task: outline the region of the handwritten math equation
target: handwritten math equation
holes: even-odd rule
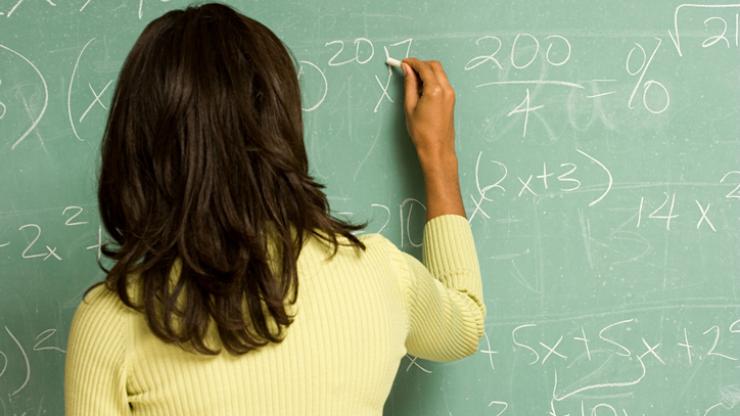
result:
[[[537,34],[521,32],[505,36],[492,33],[470,39],[466,47],[468,57],[459,64],[465,72],[480,72],[492,75],[494,79],[474,85],[472,89],[515,88],[521,92],[521,99],[502,116],[506,118],[517,118],[521,125],[521,137],[527,137],[531,122],[537,121],[549,126],[539,112],[549,104],[538,102],[532,91],[539,88],[563,89],[570,92],[564,106],[571,113],[574,102],[592,106],[596,113],[603,111],[604,100],[617,100],[629,110],[643,110],[656,115],[666,112],[671,106],[671,91],[661,80],[653,77],[650,69],[659,64],[660,54],[668,54],[683,57],[687,46],[733,50],[740,50],[740,3],[734,4],[681,4],[674,8],[672,26],[664,37],[654,37],[636,41],[623,53],[623,68],[609,77],[583,80],[538,78],[524,79],[513,76],[536,65],[552,68],[564,67],[571,63],[577,47],[567,35],[559,33]],[[380,68],[388,57],[401,59],[409,56],[413,50],[414,38],[408,38],[395,41],[375,41],[369,38],[359,36],[352,39],[333,40],[323,43],[324,53],[329,56],[324,62],[306,58],[298,60],[298,77],[308,79],[306,89],[313,90],[304,104],[304,111],[310,112],[318,110],[332,92],[331,80],[343,78],[330,76],[338,69],[347,66],[361,66],[371,64]],[[105,80],[101,87],[88,84],[91,101],[89,106],[73,117],[71,105],[76,73],[82,56],[96,38],[92,38],[82,46],[71,73],[67,101],[69,124],[76,139],[82,140],[76,127],[95,106],[106,109],[102,98],[114,80]],[[48,105],[48,86],[46,77],[35,63],[19,50],[19,45],[7,45],[0,43],[0,49],[26,65],[36,74],[44,92],[43,106],[32,118],[27,129],[11,141],[15,149],[34,129],[43,117]],[[389,90],[391,79],[397,75],[389,66],[382,75],[373,75],[378,91],[378,97],[372,111],[377,113],[385,104],[395,101]],[[711,13],[699,27],[708,33],[698,40],[693,32],[689,43],[683,32],[698,29],[681,18],[697,10]],[[17,0],[0,7],[0,18],[11,19],[33,3],[25,0]],[[18,103],[17,109],[10,109],[8,103],[0,101],[0,123],[14,111],[21,111],[24,103]],[[86,13],[93,7],[103,7],[94,0],[79,0],[78,13]],[[619,75],[632,80],[629,90],[621,91],[615,86]],[[125,4],[137,10],[138,18],[142,20],[145,0],[137,0]],[[46,0],[47,7],[59,7],[54,0]],[[0,88],[4,87],[0,73]],[[171,0],[158,0],[164,4]]]
[[[478,352],[483,356],[491,373],[526,372],[539,372],[548,375],[551,394],[546,403],[547,416],[595,416],[664,415],[659,411],[651,413],[649,409],[623,406],[620,394],[610,396],[609,392],[638,390],[651,373],[669,367],[694,370],[694,374],[704,367],[718,366],[730,369],[740,367],[740,319],[720,324],[711,323],[703,327],[694,328],[678,325],[669,340],[665,335],[651,336],[652,329],[641,319],[633,317],[607,322],[599,327],[581,325],[565,329],[565,334],[545,323],[526,322],[513,325],[505,335],[497,324],[486,332]],[[725,397],[709,402],[693,410],[704,416],[731,409],[740,404],[740,383],[725,387]],[[514,414],[511,399],[495,393],[486,406],[496,415]],[[424,375],[434,373],[429,365],[419,362],[415,357],[407,355],[401,370],[407,372],[417,371]],[[610,371],[618,367],[621,371]],[[511,363],[517,368],[511,369]]]
[[[661,77],[661,67],[698,49],[740,54],[740,3],[732,4],[681,4],[666,12],[668,26],[664,36],[645,35],[615,50],[620,65],[607,68],[604,77],[581,79],[555,75],[574,65],[581,48],[574,35],[558,32],[477,33],[464,39],[454,52],[464,59],[445,65],[463,76],[481,80],[459,86],[478,99],[506,92],[510,98],[490,119],[509,122],[516,138],[536,140],[536,128],[557,136],[547,110],[557,107],[569,127],[582,132],[597,122],[615,130],[608,108],[654,120],[681,104],[677,89]],[[549,378],[548,416],[610,416],[655,415],[650,409],[633,408],[619,396],[607,397],[619,388],[637,388],[657,369],[671,367],[696,369],[704,363],[720,363],[735,372],[740,365],[740,319],[702,325],[689,323],[676,327],[670,342],[642,326],[636,317],[598,323],[598,327],[576,325],[561,333],[542,322],[515,322],[499,335],[500,325],[488,330],[477,355],[484,358],[493,375],[506,371],[501,363],[514,357],[524,369],[545,371]],[[688,230],[697,233],[736,233],[739,218],[727,218],[723,212],[736,211],[740,200],[740,164],[733,167],[707,166],[712,181],[695,182],[625,181],[614,168],[614,157],[596,147],[575,146],[569,153],[537,159],[535,168],[479,148],[460,156],[468,177],[464,195],[470,223],[496,222],[496,207],[503,203],[561,198],[577,201],[577,208],[606,207],[614,194],[630,192],[627,205],[628,220],[619,227],[625,232],[648,230],[662,235]],[[0,69],[0,144],[12,154],[37,143],[46,151],[38,126],[53,113],[62,114],[71,143],[95,142],[99,137],[84,132],[99,128],[93,116],[106,114],[115,80],[112,75],[93,70],[91,60],[107,48],[102,35],[88,37],[70,49],[70,64],[46,69],[36,48],[10,39],[0,39],[0,62],[22,69],[27,78],[18,86]],[[401,73],[383,65],[387,58],[402,59],[416,54],[418,37],[376,38],[358,32],[341,39],[330,38],[315,45],[319,52],[303,54],[297,58],[297,73],[303,88],[303,110],[308,118],[333,109],[332,99],[347,93],[345,73],[361,69],[373,94],[365,111],[367,117],[398,110],[400,96],[393,89]],[[4,220],[0,232],[0,266],[4,260],[52,264],[84,256],[99,261],[106,238],[93,207],[84,201],[73,201],[44,210],[39,218]],[[39,361],[64,354],[57,328],[45,327],[32,333],[9,324],[0,326],[0,416],[44,414],[44,400],[28,405],[24,401]],[[398,229],[397,242],[404,249],[421,247],[425,204],[410,196],[396,202],[375,200],[362,207],[350,198],[329,196],[339,216],[363,220],[367,213],[373,220],[365,232],[387,234]],[[82,15],[125,5],[138,20],[146,19],[147,6],[171,0],[129,0],[112,5],[99,0],[13,0],[0,3],[0,24],[37,9],[72,8]],[[721,416],[740,409],[740,391],[728,391],[726,395],[690,410],[699,416]],[[504,416],[516,413],[511,397],[493,396],[487,400],[487,415]],[[433,372],[426,365],[410,355],[400,371]],[[623,378],[603,378],[599,370],[603,366],[624,366]],[[63,100],[50,99],[50,81],[64,80]],[[726,312],[737,305],[714,305]],[[579,210],[583,229],[591,227]]]
[[[47,261],[64,261],[61,247],[62,241],[53,242],[48,239],[43,226],[37,223],[24,223],[17,226],[16,233],[23,239],[24,243],[14,245],[11,241],[0,239],[0,254],[5,250],[15,249],[20,258],[25,260],[46,262]],[[79,229],[89,227],[90,219],[85,209],[81,206],[71,205],[59,209],[59,221],[54,226],[63,225],[70,233],[61,235],[54,233],[57,241],[61,237],[66,241],[79,241]],[[100,261],[101,255],[101,247],[106,241],[101,227],[97,226],[97,237],[88,244],[81,245],[80,249],[91,253]],[[84,236],[90,232],[82,231]]]
[[[13,0],[7,5],[0,5],[0,17],[10,18],[15,14],[24,12],[23,8],[29,6],[24,6],[24,3],[36,3],[32,1],[20,0]],[[78,7],[78,12],[83,13],[88,9],[94,9],[96,5],[91,5],[95,0],[79,0],[71,3],[75,3],[75,7]],[[139,21],[144,17],[144,6],[145,0],[131,0],[129,3],[137,9],[137,14]],[[44,0],[47,7],[57,7],[58,5],[57,0]],[[159,2],[166,3],[172,0],[158,0]]]
[[[483,72],[498,76],[496,80],[475,84],[473,89],[516,88],[522,90],[521,100],[504,114],[505,118],[519,118],[521,125],[521,137],[527,137],[531,121],[539,121],[549,130],[548,122],[538,113],[547,104],[537,102],[532,90],[542,88],[563,89],[569,92],[564,106],[574,128],[583,128],[572,119],[576,104],[590,106],[595,116],[608,124],[604,110],[606,100],[617,100],[628,110],[642,110],[658,116],[671,108],[671,91],[661,80],[653,78],[650,71],[657,62],[659,53],[669,54],[672,46],[676,56],[683,57],[682,31],[686,25],[680,25],[679,17],[696,8],[718,12],[703,21],[703,27],[708,33],[695,46],[702,48],[718,48],[740,51],[740,4],[711,5],[684,4],[676,7],[674,14],[674,27],[668,33],[669,45],[662,36],[634,42],[624,54],[622,71],[612,77],[583,80],[551,79],[519,79],[513,75],[540,64],[542,74],[547,74],[546,69],[566,66],[572,61],[574,45],[566,35],[555,33],[540,36],[525,32],[516,33],[511,40],[494,34],[480,36],[471,40],[473,47],[463,67],[464,72]],[[308,87],[317,90],[303,108],[309,112],[320,109],[332,89],[329,81],[338,67],[349,66],[378,65],[388,58],[403,59],[411,54],[414,38],[379,44],[364,36],[353,39],[328,41],[324,46],[330,57],[326,62],[300,60],[299,76],[309,78]],[[384,103],[395,103],[389,91],[391,80],[397,74],[388,67],[385,75],[373,75],[378,90],[373,112],[377,113]],[[633,81],[627,91],[617,90],[617,76],[624,76]]]
[[[17,416],[46,414],[48,410],[45,406],[42,398],[37,402],[29,401],[24,393],[35,374],[33,370],[41,363],[50,359],[57,359],[65,354],[65,350],[59,346],[60,342],[58,328],[47,328],[35,334],[33,338],[27,340],[5,324],[0,332],[0,381],[3,381],[2,386],[8,388],[3,390],[0,396],[0,416]],[[15,379],[9,379],[10,370],[20,370],[14,372],[22,376]]]
[[[651,69],[658,61],[660,53],[667,54],[672,49],[681,58],[688,47],[740,50],[740,4],[703,5],[683,4],[675,7],[672,26],[666,38],[656,37],[634,42],[624,52],[622,74],[633,81],[628,91],[613,89],[616,78],[586,80],[548,79],[512,79],[511,75],[537,65],[554,68],[571,64],[576,47],[567,35],[556,33],[536,35],[525,32],[504,36],[493,34],[471,38],[463,53],[469,57],[460,64],[464,72],[479,72],[496,76],[496,80],[479,83],[472,89],[508,88],[521,92],[521,101],[501,115],[506,118],[519,120],[522,137],[527,137],[532,122],[541,122],[547,129],[548,123],[539,111],[549,104],[537,102],[533,88],[551,88],[569,90],[564,108],[572,110],[574,103],[589,103],[605,123],[604,100],[620,100],[626,109],[660,115],[671,107],[671,92],[665,84],[651,75]],[[576,147],[569,160],[543,160],[541,170],[527,173],[512,163],[489,156],[485,151],[466,156],[473,168],[476,189],[466,195],[470,222],[491,220],[490,207],[500,198],[531,199],[589,193],[595,196],[585,205],[591,207],[601,203],[613,192],[641,185],[624,183],[612,173],[604,154]],[[643,229],[658,224],[667,231],[673,231],[678,223],[690,224],[698,231],[717,232],[722,230],[713,215],[719,205],[737,203],[740,199],[740,165],[732,169],[716,172],[717,182],[696,185],[716,186],[723,191],[712,200],[697,198],[689,192],[673,191],[640,196],[633,201],[634,227]],[[414,48],[414,38],[379,41],[360,36],[343,40],[330,40],[323,44],[326,61],[298,59],[298,77],[305,81],[308,99],[304,100],[303,109],[307,114],[319,110],[333,91],[329,80],[342,79],[333,73],[344,67],[382,64],[389,57],[401,59],[410,56]],[[82,44],[68,72],[68,83],[64,110],[74,140],[81,142],[95,139],[81,134],[80,126],[87,123],[92,112],[105,113],[108,109],[105,98],[114,82],[113,78],[92,80],[84,79],[82,69],[100,40],[94,37]],[[18,103],[0,99],[0,124],[27,118],[27,124],[15,136],[5,137],[12,152],[30,139],[50,107],[47,77],[39,66],[17,48],[0,43],[0,52],[36,78],[35,107],[20,89],[12,95]],[[55,245],[44,243],[44,224],[32,222],[18,225],[14,232],[21,233],[30,241],[26,246],[17,248],[23,259],[63,260]],[[400,76],[391,67],[384,67],[384,72],[372,76],[378,92],[372,111],[376,113],[395,100],[389,90],[393,77]],[[398,208],[402,244],[419,245],[411,236],[408,225],[412,212],[425,209],[420,201],[408,198]],[[693,29],[680,18],[697,8],[712,13],[701,22],[708,33],[698,40],[694,35],[687,41],[682,32]],[[377,201],[368,208],[380,215],[382,225],[375,231],[383,232],[397,210]],[[0,15],[9,19],[26,5],[20,0]],[[8,229],[0,233],[0,251],[9,249]],[[12,87],[0,72],[0,95]],[[63,206],[63,214],[79,213],[80,205]],[[83,248],[98,252],[102,237]],[[79,4],[81,14],[94,3],[88,0]],[[72,227],[84,224],[69,218],[65,225]],[[81,98],[88,104],[76,108],[71,104]],[[581,175],[587,166],[596,169],[591,175]],[[56,7],[55,2],[47,1],[49,7]],[[139,13],[144,2],[139,0]]]

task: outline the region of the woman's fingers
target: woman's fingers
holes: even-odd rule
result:
[[[434,60],[428,62],[441,88],[444,95],[454,99],[454,90],[451,85],[444,70],[442,64],[438,61]]]
[[[429,64],[416,58],[405,58],[402,62],[407,64],[414,70],[418,73],[423,83],[436,83],[436,77],[433,72]]]
[[[435,74],[432,68],[428,62],[422,61],[415,58],[407,58],[402,61],[408,65],[419,75],[423,88],[423,93],[439,87],[439,83]]]
[[[404,82],[404,105],[406,113],[411,113],[416,106],[419,98],[419,80],[417,77],[415,72],[410,65],[406,63],[402,63],[402,67],[405,75]]]
[[[428,98],[446,98],[454,101],[454,91],[440,62],[435,60],[429,61],[422,61],[415,58],[406,58],[403,62],[413,69],[413,70],[419,77],[413,76],[413,81],[417,81],[417,85],[414,85],[407,75],[406,84],[407,103],[410,103],[406,107],[407,111],[414,108],[418,101],[415,97],[410,97],[412,93],[416,93],[417,97],[421,95]],[[422,84],[420,89],[418,83],[418,78],[420,78]],[[408,88],[414,86],[417,88]]]
[[[428,161],[444,155],[454,154],[454,92],[441,65],[438,61],[421,61],[415,58],[408,58],[403,60],[403,65],[406,72],[405,85],[405,101],[406,123],[408,131],[420,157]]]

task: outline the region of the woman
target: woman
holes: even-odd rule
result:
[[[310,177],[303,140],[299,86],[293,62],[283,44],[269,29],[223,5],[209,4],[169,12],[147,25],[121,69],[103,139],[98,199],[103,223],[116,245],[104,251],[115,262],[104,281],[88,290],[72,321],[65,372],[66,416],[177,415],[380,415],[400,362],[406,353],[432,360],[455,360],[475,353],[483,328],[485,313],[476,252],[459,192],[453,122],[454,93],[439,62],[404,59],[406,121],[424,173],[428,208],[424,236],[424,264],[404,253],[381,235],[352,235],[362,227],[331,217],[323,188]]]

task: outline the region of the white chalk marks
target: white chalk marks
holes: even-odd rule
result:
[[[599,186],[583,187],[584,182],[589,178],[581,175],[578,164],[571,161],[556,163],[556,168],[546,161],[542,163],[542,169],[533,173],[519,174],[511,173],[507,165],[503,162],[496,160],[482,160],[483,152],[479,151],[474,164],[475,193],[468,196],[474,207],[468,219],[471,223],[479,214],[486,220],[492,219],[487,210],[486,204],[494,202],[493,195],[494,190],[500,195],[506,195],[510,188],[515,194],[515,198],[533,198],[537,199],[556,194],[565,195],[569,193],[599,191]],[[606,178],[606,185],[597,197],[588,203],[588,207],[593,207],[605,199],[612,190],[614,185],[614,179],[609,168],[600,160],[580,149],[574,150],[602,171]],[[489,181],[483,182],[484,175],[489,177]],[[493,166],[494,173],[484,171],[490,171]]]
[[[32,121],[30,126],[22,133],[20,137],[14,140],[10,150],[15,150],[37,126],[45,114],[48,104],[49,95],[48,86],[45,77],[34,63],[21,53],[5,45],[0,44],[0,50],[4,50],[19,58],[31,68],[40,80],[43,88],[43,103],[38,114]]]
[[[77,130],[75,122],[72,115],[72,92],[74,85],[75,80],[81,58],[85,51],[88,47],[96,38],[91,38],[82,48],[75,61],[69,81],[68,85],[67,98],[67,110],[69,122],[74,135],[79,141],[84,141],[80,136]],[[80,121],[83,120],[81,116]]]
[[[594,157],[582,150],[576,148],[576,151],[582,155],[587,158],[596,165],[603,170],[607,177],[607,185],[605,189],[601,195],[592,201],[588,205],[589,207],[593,206],[597,204],[601,201],[608,195],[611,190],[613,186],[613,177],[609,169],[600,161]]]
[[[625,64],[625,69],[628,74],[633,77],[637,77],[637,81],[630,94],[628,102],[628,108],[633,109],[635,96],[641,87],[643,91],[642,96],[642,103],[645,109],[654,114],[660,114],[666,111],[670,105],[670,93],[663,83],[652,79],[645,81],[645,76],[653,61],[662,43],[662,39],[656,37],[657,43],[654,49],[648,58],[645,48],[639,43],[635,42],[633,47],[628,53]],[[652,87],[658,87],[662,96],[662,106],[650,105],[649,95]],[[633,58],[638,51],[639,53],[639,64],[635,66],[633,62]]]
[[[4,118],[7,112],[7,107],[5,103],[1,101],[0,102],[0,122]],[[2,86],[2,79],[0,79],[0,89]]]
[[[683,51],[681,43],[681,31],[679,27],[679,16],[681,11],[685,9],[718,9],[722,10],[735,9],[740,10],[740,3],[728,4],[696,4],[688,3],[677,6],[674,11],[673,22],[673,31],[668,31],[669,36],[674,45],[679,56],[683,57]],[[726,22],[723,18],[724,25],[724,29],[722,33],[702,42],[702,47],[708,47],[714,45],[720,40],[725,40],[729,48],[729,41],[726,37],[727,26]],[[740,31],[740,27],[737,23],[739,19],[735,18],[736,26],[735,47],[740,46],[737,35]],[[715,19],[710,18],[704,21],[705,26],[710,21]]]
[[[306,112],[311,112],[319,108],[326,98],[328,93],[329,87],[328,81],[323,70],[315,64],[306,60],[300,60],[298,75],[299,80],[303,79],[306,75],[305,66],[311,69],[319,75],[321,79],[321,83],[319,97],[310,105],[301,107]]]

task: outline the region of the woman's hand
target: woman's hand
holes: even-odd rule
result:
[[[405,74],[405,100],[404,105],[407,129],[415,146],[423,168],[426,163],[433,163],[454,158],[455,154],[454,140],[455,136],[454,121],[455,92],[449,82],[440,61],[422,61],[415,58],[408,58],[403,60],[402,66]]]
[[[427,221],[439,215],[452,214],[465,216],[459,185],[458,169],[455,148],[454,114],[455,94],[440,63],[436,61],[421,61],[415,58],[408,58],[403,60],[402,66],[405,74],[405,100],[404,104],[407,128],[417,152],[424,176],[427,202]]]

